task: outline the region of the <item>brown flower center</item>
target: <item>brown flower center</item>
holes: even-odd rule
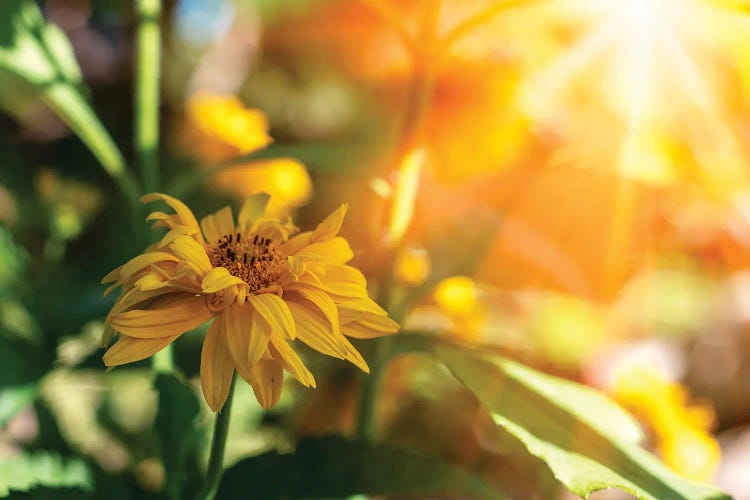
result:
[[[263,238],[256,234],[253,238],[243,240],[241,232],[223,236],[213,248],[213,252],[209,259],[214,267],[224,267],[233,275],[241,279],[248,284],[250,293],[267,287],[277,281],[283,269],[285,260],[277,246],[268,238]]]

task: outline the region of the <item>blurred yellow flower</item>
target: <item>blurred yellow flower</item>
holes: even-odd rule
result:
[[[104,363],[110,367],[141,360],[164,348],[185,332],[213,319],[204,340],[201,358],[201,382],[204,396],[212,411],[219,411],[227,398],[234,370],[251,385],[260,404],[265,408],[275,405],[280,398],[284,369],[306,386],[315,386],[315,380],[290,343],[296,339],[325,354],[350,361],[364,371],[370,372],[366,362],[345,336],[371,338],[395,333],[399,327],[367,294],[365,278],[358,270],[346,264],[353,256],[347,240],[337,235],[346,211],[346,205],[342,205],[312,231],[298,233],[290,219],[283,221],[264,214],[270,196],[262,193],[248,198],[235,221],[230,207],[226,207],[198,222],[189,208],[177,199],[159,193],[143,196],[143,202],[164,201],[175,213],[153,212],[146,218],[169,230],[161,241],[107,275],[102,283],[115,282],[108,290],[121,286],[123,291],[106,320],[104,343],[108,343],[114,331],[121,333],[119,339],[104,355]]]
[[[399,282],[409,286],[417,286],[423,283],[429,274],[431,269],[431,264],[429,256],[425,250],[420,248],[409,247],[400,252],[397,256],[395,266],[395,275]]]
[[[666,464],[676,472],[689,479],[707,482],[713,478],[720,460],[720,447],[710,431],[715,419],[711,406],[692,403],[688,405],[688,394],[686,389],[680,385],[667,380],[655,369],[642,366],[631,366],[621,370],[615,378],[611,391],[614,397],[653,431],[658,450]]]
[[[454,323],[457,335],[468,340],[476,340],[486,322],[487,311],[479,299],[480,291],[474,280],[466,276],[454,276],[442,280],[437,286],[434,292],[434,299],[444,314]]]
[[[268,133],[268,123],[266,117],[260,110],[247,108],[237,97],[205,93],[199,93],[190,98],[186,107],[186,121],[182,136],[183,144],[206,163],[220,163],[265,148],[272,140]],[[282,158],[239,164],[216,174],[212,180],[213,187],[242,199],[253,194],[264,192],[272,195],[267,209],[269,214],[277,216],[287,215],[293,209],[306,203],[312,194],[312,182],[304,166],[294,159]]]

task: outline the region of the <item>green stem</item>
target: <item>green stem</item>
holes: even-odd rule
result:
[[[161,0],[136,0],[136,9],[138,24],[136,42],[135,108],[135,148],[142,173],[145,192],[152,192],[159,190],[159,160],[158,156],[159,138],[159,114],[160,92],[161,35],[160,30]]]
[[[210,500],[215,496],[223,471],[223,466],[224,454],[229,426],[232,403],[236,378],[236,372],[233,376],[228,396],[222,410],[217,414],[212,441],[208,467],[203,485],[197,496],[197,500]]]
[[[432,101],[435,78],[435,67],[424,54],[413,52],[414,74],[407,94],[401,132],[401,142],[399,146],[399,155],[415,146],[421,141],[426,113]],[[374,346],[371,358],[371,374],[363,379],[356,424],[355,435],[360,438],[371,439],[376,435],[376,413],[375,408],[383,376],[393,355],[393,349],[389,338],[383,338],[373,341]],[[439,13],[441,4],[441,0],[428,0],[421,24],[419,46],[428,47],[436,42]],[[380,292],[380,303],[390,308],[394,264],[397,248],[386,249],[388,253],[387,262],[386,277],[382,284]]]

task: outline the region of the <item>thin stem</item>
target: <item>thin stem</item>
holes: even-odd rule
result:
[[[159,187],[159,168],[158,153],[159,139],[160,63],[161,59],[160,28],[161,0],[136,0],[136,7],[138,25],[136,39],[135,111],[135,148],[142,173],[144,187],[147,192],[157,191]]]
[[[416,146],[421,141],[426,113],[432,101],[435,78],[435,67],[429,58],[418,52],[413,52],[414,75],[407,93],[405,111],[402,124],[401,137],[398,154],[402,155]],[[379,391],[387,366],[393,355],[393,349],[389,338],[375,340],[371,360],[371,375],[364,378],[360,397],[355,434],[359,438],[372,439],[376,432],[375,408]],[[425,8],[420,35],[420,45],[428,47],[436,41],[441,0],[425,0]],[[381,288],[380,301],[390,307],[391,286],[395,256],[395,248],[385,249],[388,253],[386,277]]]
[[[215,496],[223,471],[223,465],[224,455],[230,420],[231,410],[236,378],[236,372],[233,376],[228,396],[222,410],[217,414],[212,441],[208,467],[203,485],[197,496],[197,500],[210,500]]]

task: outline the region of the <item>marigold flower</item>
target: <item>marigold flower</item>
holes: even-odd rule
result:
[[[315,386],[315,379],[292,347],[295,338],[324,354],[350,361],[365,372],[370,372],[366,362],[346,337],[372,338],[395,333],[399,327],[367,294],[365,278],[360,271],[346,264],[353,256],[347,240],[337,235],[347,208],[343,204],[312,231],[298,233],[291,220],[283,221],[264,214],[270,196],[261,193],[248,198],[239,213],[236,224],[230,207],[225,207],[198,222],[189,208],[174,197],[156,193],[143,196],[143,202],[165,201],[176,213],[152,212],[147,219],[169,229],[161,241],[107,275],[102,283],[114,282],[107,292],[121,285],[122,293],[107,318],[104,342],[108,343],[114,332],[120,332],[119,340],[103,355],[105,364],[111,367],[147,358],[168,345],[185,332],[213,319],[204,340],[201,357],[201,382],[204,396],[212,411],[220,411],[227,397],[234,370],[251,385],[260,404],[265,408],[275,405],[280,398],[284,369],[306,386]]]

